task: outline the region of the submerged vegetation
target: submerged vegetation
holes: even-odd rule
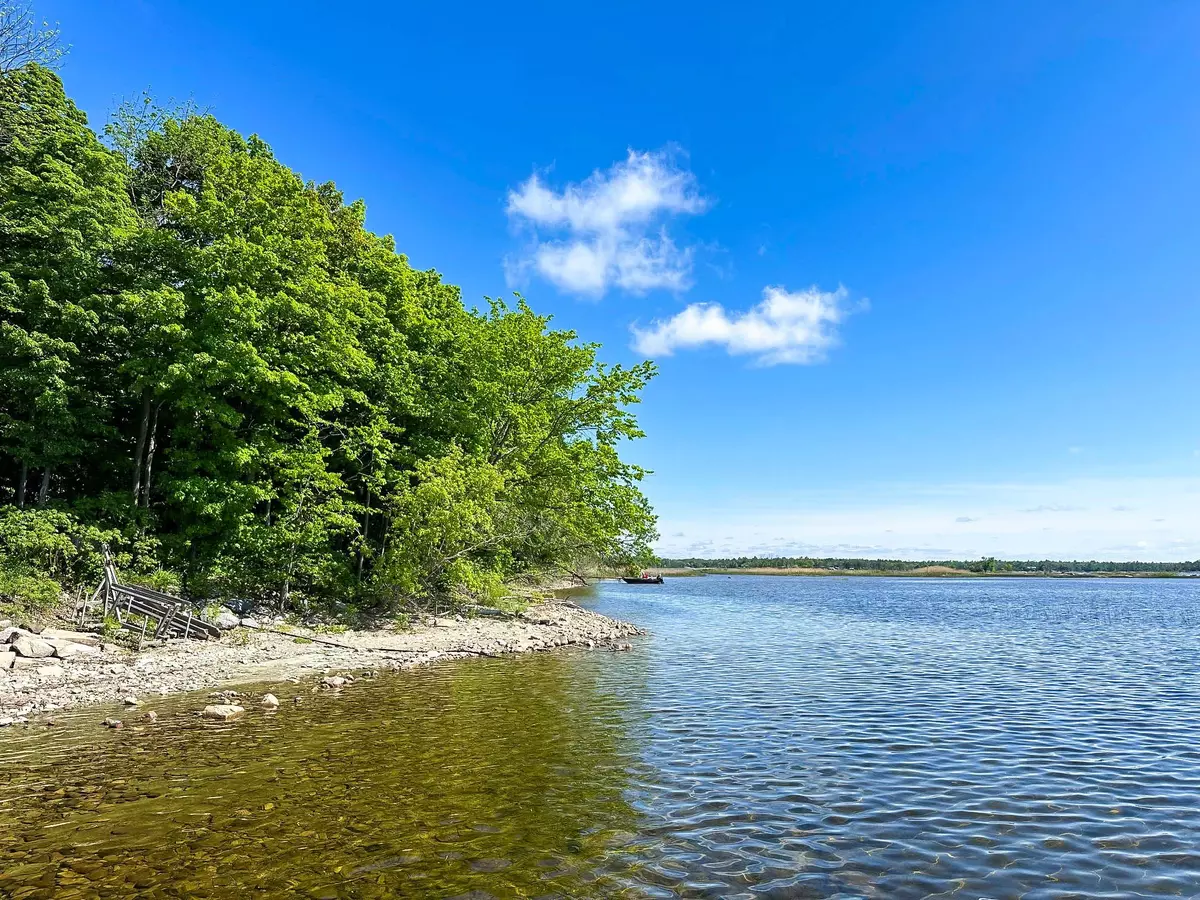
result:
[[[57,74],[34,61],[0,72],[0,593],[38,597],[96,576],[101,543],[111,543],[123,572],[177,585],[194,598],[258,597],[286,606],[346,602],[374,608],[462,594],[494,601],[507,577],[584,565],[625,566],[648,562],[655,520],[638,486],[644,471],[621,460],[619,446],[641,434],[630,409],[654,371],[650,362],[628,367],[597,362],[597,346],[551,326],[520,299],[473,311],[437,272],[414,269],[391,241],[367,230],[363,202],[346,203],[334,184],[306,182],[277,159],[262,138],[238,134],[207,114],[138,103],[121,108],[100,137],[68,98]]]

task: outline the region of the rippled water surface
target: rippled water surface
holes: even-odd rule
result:
[[[340,694],[311,694],[306,684],[275,688],[285,707],[229,725],[204,725],[193,715],[203,696],[161,703],[159,724],[108,733],[95,725],[106,711],[75,714],[53,729],[10,730],[0,738],[0,897],[496,897],[1111,898],[1200,896],[1200,583],[1154,579],[1066,581],[709,577],[672,580],[660,588],[605,584],[583,601],[650,629],[633,653],[570,653],[457,663],[358,683]]]

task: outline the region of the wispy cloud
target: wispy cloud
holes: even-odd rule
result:
[[[687,541],[665,537],[657,548],[663,556],[704,555],[680,550],[711,538],[722,556],[747,554],[836,556],[840,555],[897,556],[923,559],[997,557],[1027,559],[1142,559],[1195,560],[1200,558],[1200,477],[1132,477],[1077,478],[1059,482],[864,484],[790,486],[776,483],[760,492],[706,500],[702,507],[661,510],[663,535],[686,531]]]
[[[625,160],[559,190],[550,187],[538,173],[507,194],[507,212],[511,221],[529,231],[530,243],[521,254],[505,262],[511,280],[520,281],[532,271],[566,291],[600,297],[613,286],[636,293],[657,289],[685,290],[690,284],[694,249],[678,246],[668,233],[665,222],[673,217],[701,214],[710,204],[700,193],[695,177],[680,161],[681,153],[672,149],[656,152],[638,152],[630,149]]]
[[[718,345],[734,355],[753,355],[763,365],[815,363],[823,360],[828,350],[837,343],[837,327],[850,312],[846,288],[823,292],[816,286],[792,293],[780,285],[764,288],[762,301],[747,311],[730,313],[718,303],[693,303],[671,318],[654,322],[647,328],[633,327],[635,350],[650,356],[666,356],[679,349]]]
[[[977,518],[973,518],[969,516],[960,516],[955,519],[955,523],[972,523],[980,520]]]

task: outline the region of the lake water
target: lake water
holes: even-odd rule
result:
[[[670,580],[661,588],[603,584],[582,602],[650,629],[633,653],[563,653],[455,663],[357,683],[337,696],[290,685],[278,714],[258,712],[232,725],[204,725],[193,714],[203,696],[163,702],[158,726],[104,731],[96,710],[64,717],[57,729],[11,729],[0,738],[0,897],[447,897],[1112,898],[1200,896],[1200,583],[1168,580],[945,580],[794,577],[708,577]]]

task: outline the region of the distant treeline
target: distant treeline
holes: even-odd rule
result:
[[[1108,572],[1165,573],[1200,571],[1200,560],[1187,562],[1143,562],[1059,560],[998,560],[994,558],[975,560],[936,560],[916,561],[891,559],[759,557],[740,557],[719,559],[695,558],[660,558],[657,565],[667,568],[728,569],[783,568],[908,572],[929,567],[942,567],[978,572],[1104,573]]]

